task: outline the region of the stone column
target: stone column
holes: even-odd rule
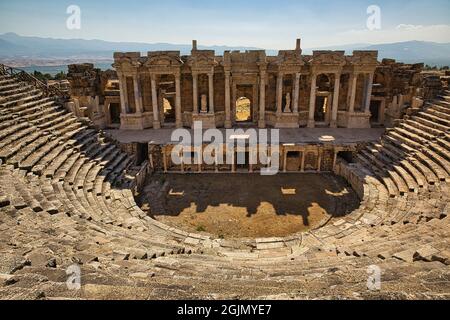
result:
[[[161,125],[159,119],[158,100],[156,86],[156,81],[155,76],[153,73],[151,76],[152,101],[153,113],[153,128],[156,129],[160,129]]]
[[[199,110],[198,105],[198,74],[196,73],[192,73],[193,83],[193,112],[194,114],[198,114]]]
[[[294,90],[293,105],[293,111],[294,113],[298,113],[299,105],[299,91],[300,73],[296,73],[295,76]]]
[[[184,169],[184,150],[182,149],[179,154],[180,155],[178,155],[181,161],[181,171],[183,174],[185,170]]]
[[[287,155],[288,151],[286,149],[282,150],[284,151],[283,154],[283,172],[286,173],[287,171]]]
[[[356,96],[356,90],[357,86],[358,74],[356,74],[352,73],[349,80],[349,111],[350,113],[354,113],[355,104]]]
[[[301,172],[304,172],[305,170],[305,164],[306,152],[304,149],[302,152],[301,168]]]
[[[232,165],[231,172],[234,173],[236,172],[236,155],[235,150],[233,145],[232,152]]]
[[[143,112],[142,101],[142,97],[140,85],[139,76],[138,74],[134,74],[133,76],[134,92],[136,109],[136,113],[138,114],[142,114]]]
[[[334,150],[333,163],[333,169],[332,167],[333,172],[335,171],[336,167],[337,157],[338,151]]]
[[[167,156],[166,151],[167,153],[167,149],[165,146],[163,149],[163,164],[164,172],[167,173],[168,171]]]
[[[330,127],[335,128],[337,128],[337,120],[339,104],[340,81],[340,79],[341,73],[336,73],[335,76],[335,80],[333,96],[332,115],[331,120]]]
[[[153,156],[152,152],[154,152],[152,151],[150,152],[149,153],[149,160],[151,169],[154,169],[154,165]]]
[[[319,150],[318,152],[318,156],[317,171],[320,172],[321,172],[322,155],[322,150]]]
[[[316,94],[316,87],[317,75],[313,73],[312,76],[311,86],[310,101],[309,109],[308,122],[308,128],[313,128],[315,127],[315,123],[314,116],[315,112]]]
[[[368,78],[366,90],[366,94],[365,99],[366,97],[365,104],[365,113],[368,114],[370,113],[370,107],[372,92],[374,75],[375,74],[371,73],[369,75],[368,73]]]
[[[119,77],[120,81],[119,80],[120,87],[120,91],[121,109],[121,113],[123,114],[127,114],[128,108],[128,95],[127,91],[126,78],[125,76],[121,74]]]
[[[181,102],[181,92],[180,75],[178,72],[175,76],[176,96],[175,106],[176,108],[176,126],[177,128],[181,128],[183,125],[182,121]]]
[[[198,146],[200,147],[196,148],[197,152],[196,155],[197,153],[198,168],[198,172],[201,173],[202,171],[202,157],[203,159],[202,155],[203,149],[202,151],[202,146]]]
[[[266,108],[265,104],[266,104],[265,100],[266,94],[265,90],[266,84],[266,73],[265,71],[261,71],[260,76],[260,87],[259,91],[260,93],[259,110],[259,120],[258,127],[262,129],[266,127],[265,116],[265,108]]]
[[[225,128],[230,128],[232,127],[231,118],[230,89],[230,73],[229,71],[225,71]]]
[[[214,114],[215,113],[214,108],[214,82],[213,84],[214,78],[214,73],[212,72],[210,73],[208,73],[209,89],[209,112],[210,114]]]
[[[218,157],[217,150],[214,150],[214,162],[215,172],[217,173],[219,172],[218,161]]]
[[[277,98],[277,116],[280,116],[282,113],[282,106],[283,88],[283,73],[279,72],[281,73],[278,73],[277,82],[277,88],[276,92]]]

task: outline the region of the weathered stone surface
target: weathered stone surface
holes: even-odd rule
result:
[[[421,105],[415,100],[406,117],[400,120],[377,141],[357,144],[339,150],[328,144],[300,146],[305,153],[305,168],[317,171],[327,169],[346,179],[361,199],[360,207],[323,222],[317,230],[293,236],[272,238],[228,239],[186,232],[154,220],[138,207],[134,198],[150,175],[148,165],[136,166],[137,145],[125,146],[131,154],[124,153],[118,142],[87,126],[55,103],[48,93],[21,78],[4,74],[5,69],[0,69],[0,299],[193,299],[197,298],[224,299],[285,298],[291,299],[342,298],[371,299],[448,299],[450,253],[449,249],[450,151],[450,91],[443,90],[440,97]],[[350,63],[353,68],[368,67],[373,61],[373,53],[355,53],[349,58],[341,52],[319,52],[308,57],[288,50],[277,57],[266,57],[263,52],[231,53],[219,58],[208,52],[204,58],[188,63],[176,53],[160,53],[141,60],[151,69],[168,67],[159,58],[170,57],[171,65],[181,69],[181,96],[192,100],[193,92],[189,91],[192,67],[201,73],[214,66],[214,102],[225,99],[226,68],[241,65],[248,67],[248,74],[261,74],[260,66],[267,67],[267,103],[276,107],[276,86],[281,82],[282,98],[288,93],[294,96],[296,75],[283,74],[283,81],[277,80],[278,71],[308,70],[311,66],[320,72],[324,62],[331,61],[334,68]],[[420,81],[418,65],[403,65],[387,60],[373,70],[376,82],[395,95],[389,108],[392,112],[410,103],[406,87],[415,88],[418,82],[423,83],[419,99],[423,100],[437,88],[436,77]],[[309,75],[300,76],[299,124],[306,112]],[[367,290],[367,277],[378,268],[381,272],[381,290]],[[345,192],[339,188],[324,191],[337,198],[335,210],[343,210]],[[199,77],[199,94],[209,94],[209,79],[207,73]],[[295,111],[295,97],[290,96],[291,102],[281,100],[281,111]],[[85,81],[98,76],[90,73],[92,65],[80,69],[72,67],[72,74],[87,72]],[[239,70],[232,76],[242,82],[258,83],[258,76],[240,77]],[[69,289],[66,280],[80,278],[81,288]],[[224,105],[215,103],[215,112],[224,123]],[[348,79],[342,75],[342,98],[347,99]],[[285,169],[301,166],[301,158],[290,159]],[[376,75],[380,66],[390,80],[386,81]],[[139,55],[127,54],[132,62],[140,61]],[[166,76],[157,80],[172,85],[170,77]],[[183,104],[183,112],[194,107],[189,103]],[[151,87],[151,79],[145,79],[143,84]],[[374,86],[375,97],[383,93]],[[212,103],[207,98],[206,106],[210,111]],[[318,87],[322,86],[325,79],[318,79]],[[276,124],[283,117],[271,119]],[[390,117],[401,118],[389,111]],[[98,84],[89,83],[91,90]],[[268,65],[257,64],[266,61]]]

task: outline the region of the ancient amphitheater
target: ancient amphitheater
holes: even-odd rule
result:
[[[145,178],[150,179],[153,167],[146,161],[138,163],[135,154],[94,125],[92,121],[67,110],[67,94],[55,88],[50,88],[25,73],[0,65],[0,299],[181,299],[204,298],[209,299],[252,298],[295,299],[336,298],[363,299],[381,298],[394,299],[448,299],[450,292],[449,210],[450,206],[450,92],[446,87],[419,106],[412,106],[375,142],[359,143],[353,150],[353,161],[347,161],[336,152],[331,154],[331,171],[347,180],[360,199],[360,206],[345,215],[332,217],[316,228],[283,237],[243,238],[223,238],[199,232],[193,233],[163,223],[147,215],[137,204],[135,197],[140,191]],[[73,291],[67,284],[68,268],[75,264],[81,267],[81,288]],[[380,267],[382,284],[380,290],[369,290],[366,283],[372,266]],[[296,100],[295,104],[305,108],[304,125],[308,125],[307,103]],[[337,211],[346,211],[346,199],[337,203]],[[279,110],[284,102],[281,94],[277,94]],[[164,162],[160,171],[171,171]],[[130,123],[132,115],[126,114],[123,118]],[[155,98],[148,105],[158,108]],[[293,117],[284,115],[289,122]]]

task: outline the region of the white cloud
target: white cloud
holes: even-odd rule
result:
[[[423,28],[423,26],[421,25],[402,24],[401,24],[396,27],[397,30],[418,30]]]

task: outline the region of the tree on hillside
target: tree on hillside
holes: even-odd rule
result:
[[[67,79],[67,76],[65,72],[62,71],[58,73],[54,76],[54,80],[63,80]]]

